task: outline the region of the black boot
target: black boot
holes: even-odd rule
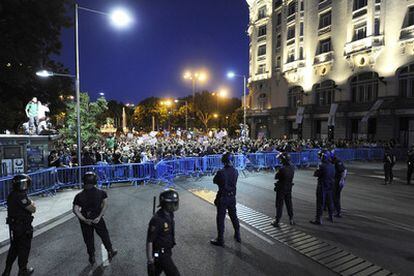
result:
[[[21,269],[19,269],[18,276],[26,276],[30,275],[34,273],[34,268],[30,267],[29,268]]]
[[[110,250],[112,251],[108,251],[108,258],[110,262],[114,256],[117,255],[118,251],[115,249]]]
[[[292,217],[289,222],[291,224],[289,225],[293,225],[292,226],[296,224],[293,219]]]
[[[276,227],[280,227],[279,222],[279,220],[278,219],[274,219],[271,223],[272,226]]]
[[[224,247],[224,241],[220,239],[213,239],[211,240],[210,241],[210,242],[212,245]]]
[[[313,220],[309,221],[311,224],[317,225],[321,225],[322,223],[320,219],[314,219],[316,220],[311,221]]]
[[[236,242],[241,243],[241,240],[240,233],[235,233],[234,236],[234,240],[235,238]]]

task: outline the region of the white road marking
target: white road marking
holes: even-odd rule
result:
[[[272,245],[276,244],[275,243],[269,239],[262,235],[251,229],[247,226],[241,223],[240,226],[249,232],[266,242]]]
[[[102,261],[102,265],[105,267],[109,265],[108,254],[108,253],[103,244],[101,244],[101,251]]]

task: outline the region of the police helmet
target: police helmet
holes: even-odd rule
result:
[[[174,190],[170,189],[162,192],[159,197],[159,202],[160,202],[159,206],[163,209],[169,212],[174,212],[178,210],[179,206],[179,197],[178,193]]]
[[[321,161],[324,162],[328,162],[330,160],[331,156],[330,152],[327,150],[322,150],[318,152],[318,156]]]
[[[282,152],[278,154],[277,157],[280,160],[282,164],[289,164],[291,159],[290,155],[286,152]]]
[[[83,177],[83,181],[84,185],[96,185],[98,180],[98,179],[97,175],[94,172],[90,171],[88,173],[87,171]]]
[[[32,181],[31,177],[25,174],[21,174],[14,176],[13,179],[12,178],[13,190],[18,191],[26,191],[31,187]]]
[[[223,155],[221,159],[222,163],[225,165],[232,165],[234,161],[234,155],[228,152],[224,154]]]

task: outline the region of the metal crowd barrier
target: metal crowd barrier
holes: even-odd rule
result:
[[[150,163],[111,165],[104,163],[100,163],[99,165],[78,167],[66,168],[51,168],[28,174],[32,177],[33,183],[29,193],[31,195],[54,193],[59,189],[67,187],[74,187],[79,186],[78,179],[78,174],[84,175],[88,171],[94,171],[98,176],[98,186],[105,185],[109,187],[112,183],[126,182],[132,182],[135,186],[139,182],[147,182],[151,180],[161,181],[171,185],[175,177],[180,176],[199,176],[209,174],[213,174],[217,171],[222,168],[221,155],[211,155],[202,157],[190,157],[167,160],[162,160],[156,164]],[[278,152],[271,152],[267,153],[254,153],[243,155],[235,155],[234,166],[239,170],[244,170],[249,168],[253,168],[257,170],[266,169],[273,169],[280,166],[279,161],[277,158]],[[385,149],[379,148],[361,148],[359,149],[336,149],[335,154],[344,161],[363,160],[382,160]],[[319,163],[318,154],[318,149],[300,151],[291,153],[292,163],[296,166],[314,166]],[[0,177],[0,204],[4,204],[11,189],[11,181],[13,176]],[[399,155],[403,156],[402,150]]]

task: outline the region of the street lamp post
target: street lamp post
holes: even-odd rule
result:
[[[247,122],[246,117],[247,119],[247,107],[246,98],[247,82],[246,75],[240,75],[236,74],[233,72],[228,72],[227,77],[231,79],[236,77],[243,78],[243,122],[246,127]]]
[[[192,86],[193,105],[194,111],[194,119],[195,117],[195,101],[196,85],[197,81],[202,82],[206,80],[207,79],[207,75],[205,72],[201,71],[192,72],[190,71],[186,71],[183,76],[185,80],[191,80]]]
[[[75,79],[76,106],[77,128],[77,154],[78,164],[79,170],[78,177],[79,185],[82,181],[81,170],[81,130],[80,107],[80,75],[79,52],[79,15],[78,17],[79,10],[82,10],[101,15],[109,16],[113,24],[119,27],[125,27],[132,22],[132,18],[123,10],[118,9],[113,11],[111,14],[92,9],[87,8],[79,6],[75,1],[74,6],[74,12],[75,26],[74,30],[75,42],[75,75],[64,74],[49,72],[44,70],[36,73],[38,76],[43,77],[57,76],[66,77],[70,77]]]

